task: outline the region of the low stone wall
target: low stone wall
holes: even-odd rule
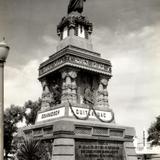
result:
[[[158,155],[159,154],[155,155],[138,155],[138,160],[160,160],[160,154]]]
[[[151,158],[151,160],[160,160],[160,154],[158,155],[153,155]]]

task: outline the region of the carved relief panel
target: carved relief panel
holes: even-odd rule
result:
[[[109,79],[107,76],[100,75],[98,74],[94,74],[89,72],[85,72],[81,71],[82,72],[79,72],[77,79],[77,85],[78,103],[81,104],[88,104],[87,101],[95,106],[100,107],[109,107],[108,100],[108,92],[107,88]]]
[[[49,76],[45,78],[42,81],[41,79],[42,89],[42,100],[41,109],[42,111],[47,110],[55,106],[56,105],[61,103],[61,91],[62,93],[61,84],[62,83],[61,80],[60,75],[56,74],[53,76]]]
[[[78,92],[78,103],[81,104],[85,104],[90,101],[91,102],[95,104],[96,100],[96,91],[98,88],[98,83],[97,76],[94,74],[88,72],[84,72],[83,71],[79,72],[77,80],[78,89],[77,94]]]
[[[108,92],[107,88],[109,79],[107,76],[100,75],[99,84],[97,92],[97,105],[100,107],[109,107],[108,98]]]
[[[75,68],[68,67],[61,70],[53,75],[51,75],[42,80],[41,81],[43,90],[42,95],[42,109],[40,110],[46,110],[53,107],[58,104],[63,103],[67,103],[69,102],[77,104],[84,104],[88,105],[89,104],[93,105],[97,107],[109,107],[108,100],[108,93],[107,89],[109,78],[106,76],[87,71],[81,70],[79,70]]]
[[[78,70],[71,68],[65,68],[67,69],[62,70],[61,74],[62,78],[62,103],[68,102],[69,101],[73,103],[77,103],[77,79],[76,81]]]

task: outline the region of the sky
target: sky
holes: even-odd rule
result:
[[[160,0],[87,0],[84,6],[84,13],[94,25],[92,37],[92,41],[95,51],[101,53],[102,58],[110,60],[112,64],[113,76],[110,81],[108,86],[109,96],[109,104],[115,113],[116,123],[123,125],[135,127],[137,136],[142,138],[142,132],[143,128],[148,129],[155,120],[156,116],[160,115],[160,29]],[[56,25],[60,22],[61,18],[67,14],[67,7],[70,1],[68,0],[0,0],[0,39],[5,36],[7,42],[11,48],[10,53],[5,66],[5,108],[9,107],[12,104],[23,106],[24,103],[28,100],[37,100],[41,95],[42,90],[40,82],[38,80],[38,66],[51,55],[56,52],[56,47],[59,41],[56,31]]]

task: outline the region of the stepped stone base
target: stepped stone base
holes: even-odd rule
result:
[[[52,140],[52,152],[51,154],[52,160],[109,160],[138,160],[135,152],[135,148],[133,145],[133,138],[135,134],[134,128],[130,127],[120,126],[113,123],[107,123],[97,122],[89,120],[89,121],[78,120],[67,118],[62,118],[61,120],[57,120],[51,121],[47,123],[39,124],[25,128],[24,131],[25,134],[31,136],[31,135],[35,138],[45,140]]]

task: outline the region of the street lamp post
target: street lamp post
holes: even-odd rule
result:
[[[0,158],[3,159],[4,155],[4,143],[3,139],[4,135],[3,117],[4,103],[4,64],[6,61],[9,51],[9,46],[5,43],[5,39],[4,38],[2,42],[0,42],[0,156],[1,156]]]

